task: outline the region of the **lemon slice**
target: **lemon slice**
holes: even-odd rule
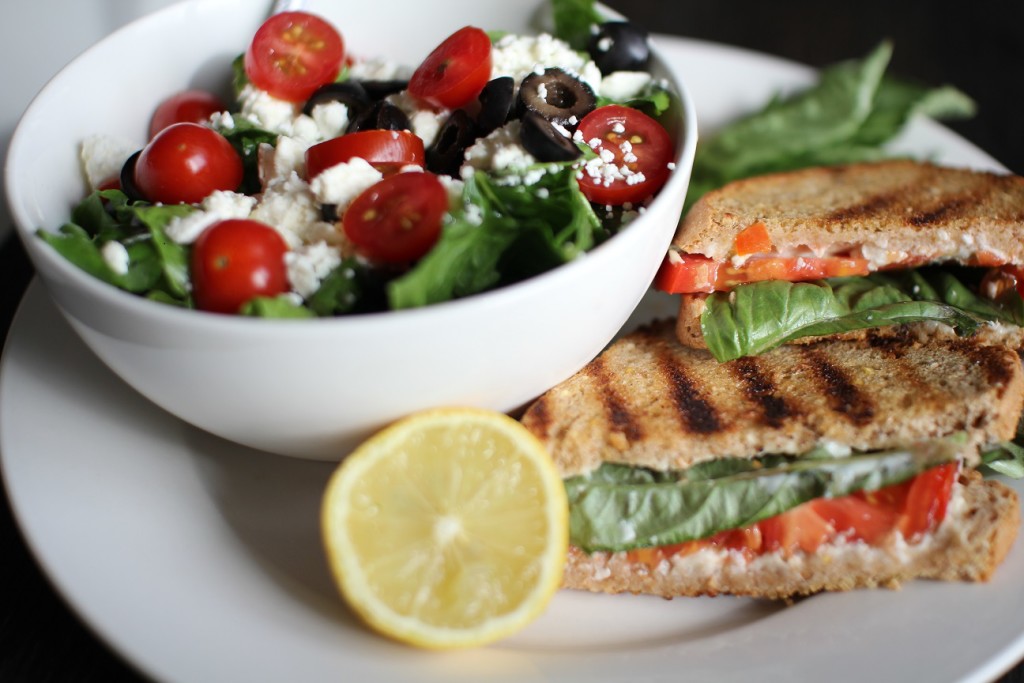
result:
[[[395,423],[366,441],[342,462],[327,486],[321,513],[322,531],[328,560],[343,597],[368,624],[384,634],[421,647],[439,649],[484,645],[517,631],[541,613],[560,584],[568,546],[568,509],[565,488],[545,448],[520,423],[502,413],[468,408],[446,408],[422,412]]]

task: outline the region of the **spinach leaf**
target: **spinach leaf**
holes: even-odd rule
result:
[[[553,35],[567,42],[575,50],[585,50],[591,34],[591,26],[605,21],[601,14],[597,11],[594,0],[551,0],[551,5],[554,23]]]
[[[982,465],[993,471],[1015,479],[1024,479],[1024,447],[1014,441],[1007,441],[991,446],[981,453]]]
[[[904,481],[927,469],[955,459],[965,439],[961,435],[908,448],[839,458],[796,458],[775,456],[754,460],[736,458],[707,462],[682,471],[660,472],[607,463],[589,475],[565,479],[570,508],[570,542],[587,551],[617,551],[674,544],[704,538],[725,530],[740,528],[782,513],[814,498],[845,496],[861,490],[874,490]]]
[[[463,205],[447,219],[438,243],[412,270],[388,284],[389,307],[396,309],[422,306],[469,295],[522,280],[573,259],[603,239],[600,220],[580,190],[571,164],[542,164],[511,176],[477,171],[465,181]]]
[[[897,136],[915,114],[937,118],[960,118],[972,116],[976,107],[969,97],[952,87],[928,88],[885,75],[892,53],[892,44],[884,41],[863,59],[843,62],[823,69],[815,85],[787,95],[777,95],[759,111],[753,112],[726,126],[698,147],[686,204],[687,209],[705,193],[735,180],[771,172],[793,170],[806,167],[876,160],[891,156],[882,146]]]
[[[700,322],[705,341],[712,354],[720,361],[759,354],[795,339],[915,322],[932,321],[945,323],[963,335],[970,335],[985,321],[997,321],[1024,326],[1024,302],[1014,293],[996,302],[979,296],[952,273],[942,269],[922,268],[900,272],[799,283],[768,281],[739,285],[733,292],[712,294],[706,300]]]
[[[600,107],[610,104],[618,104],[640,110],[652,117],[657,118],[671,107],[672,99],[670,92],[660,84],[652,81],[646,88],[635,97],[627,100],[616,100],[598,95],[596,106]]]
[[[261,187],[258,168],[258,152],[261,144],[276,145],[278,134],[260,128],[246,119],[237,116],[232,119],[233,127],[229,128],[221,126],[216,128],[233,146],[243,160],[243,178],[242,185],[239,191],[245,194],[254,194],[260,191]]]
[[[276,297],[256,297],[243,304],[240,311],[241,315],[253,317],[285,319],[304,319],[315,317],[315,313],[309,309],[293,301],[287,296],[278,296]]]

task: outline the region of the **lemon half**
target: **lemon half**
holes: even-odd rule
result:
[[[365,442],[343,461],[328,483],[321,511],[323,539],[330,568],[344,598],[371,627],[393,638],[425,648],[443,649],[487,644],[517,631],[541,613],[561,583],[568,542],[568,506],[563,482],[543,445],[518,422],[501,413],[473,408],[446,408],[422,412],[396,422]]]

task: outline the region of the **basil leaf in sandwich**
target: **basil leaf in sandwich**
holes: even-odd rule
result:
[[[618,551],[675,544],[705,538],[722,531],[741,528],[779,514],[816,498],[845,496],[860,491],[869,491],[905,481],[932,467],[955,460],[965,438],[963,434],[902,449],[838,457],[810,454],[802,458],[771,456],[756,459],[728,458],[701,463],[681,471],[662,472],[606,462],[590,474],[565,480],[570,509],[570,542],[586,551]]]
[[[717,360],[723,361],[759,354],[796,339],[906,323],[923,322],[945,323],[964,336],[974,333],[979,325],[990,322],[1024,325],[1024,302],[1014,292],[997,301],[981,297],[951,272],[936,268],[922,268],[898,272],[876,273],[861,277],[832,278],[824,281],[797,283],[778,281],[766,281],[740,285],[731,292],[715,293],[707,298],[700,322],[706,344]]]

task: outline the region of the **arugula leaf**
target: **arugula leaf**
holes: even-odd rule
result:
[[[670,108],[672,103],[671,93],[662,85],[653,81],[635,97],[625,100],[617,100],[602,96],[597,97],[596,107],[612,104],[618,104],[640,110],[652,117],[657,118]]]
[[[554,23],[553,36],[566,41],[574,50],[585,50],[591,34],[591,26],[605,21],[604,17],[597,11],[595,0],[551,0],[551,5]]]
[[[388,299],[392,309],[417,307],[462,297],[522,280],[573,259],[603,239],[600,220],[580,190],[571,165],[567,164],[543,164],[526,170],[524,175],[497,175],[478,171],[466,180],[463,192],[463,205],[447,219],[438,243],[412,270],[388,284]],[[547,195],[543,202],[537,200],[538,194]]]
[[[243,179],[240,191],[245,194],[254,194],[260,191],[261,187],[258,169],[258,152],[261,144],[275,145],[279,136],[275,133],[260,128],[246,119],[239,117],[232,117],[233,127],[227,128],[220,126],[216,128],[233,146],[243,160]]]
[[[292,301],[290,297],[284,295],[275,297],[256,297],[243,304],[239,314],[246,316],[266,318],[285,319],[305,319],[315,317],[315,313],[309,309]]]
[[[965,439],[962,435],[906,448],[839,458],[794,458],[774,455],[756,461],[739,458],[710,461],[682,471],[660,472],[608,463],[590,474],[564,480],[570,504],[570,542],[588,552],[600,550],[617,551],[672,544],[705,538],[721,531],[743,527],[779,514],[815,498],[845,496],[861,490],[874,490],[906,480],[927,469],[956,459]]]
[[[911,322],[933,321],[945,323],[963,335],[973,334],[979,324],[992,320],[1024,326],[1024,304],[1016,294],[994,302],[976,294],[952,273],[942,269],[922,268],[900,272],[799,283],[768,281],[739,285],[733,292],[712,294],[706,300],[700,326],[709,350],[720,361],[759,354],[798,338],[826,335]]]
[[[759,111],[747,115],[726,126],[698,147],[686,203],[686,210],[705,193],[735,180],[771,172],[791,170],[813,166],[876,160],[891,156],[882,146],[898,135],[913,116],[922,115],[938,118],[960,118],[972,116],[976,107],[969,97],[952,87],[930,88],[909,83],[884,74],[891,58],[892,44],[884,41],[863,59],[843,62],[823,69],[815,85],[785,96],[777,95]]]

